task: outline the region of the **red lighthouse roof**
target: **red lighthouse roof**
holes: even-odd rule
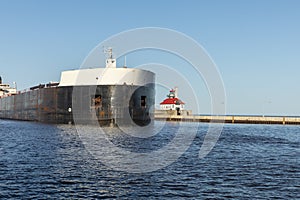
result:
[[[184,102],[177,98],[166,98],[162,103],[161,101],[160,105],[167,104],[178,104],[176,105],[182,104],[186,104]]]
[[[185,104],[184,102],[180,100],[177,96],[177,91],[173,89],[171,89],[169,95],[167,95],[168,99],[167,97],[162,103],[161,101],[160,105],[170,104],[179,105]]]

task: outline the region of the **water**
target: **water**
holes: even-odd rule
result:
[[[0,120],[0,199],[98,199],[102,198],[141,199],[172,199],[176,198],[205,199],[222,199],[226,198],[245,199],[300,199],[300,126],[252,125],[225,125],[221,137],[212,152],[202,160],[197,157],[207,128],[207,124],[200,124],[197,135],[192,144],[184,154],[174,163],[162,169],[150,173],[134,174],[110,169],[93,157],[83,144],[74,127],[69,125],[49,125],[27,122],[21,122]],[[170,142],[174,136],[171,131],[176,127],[176,123],[168,123],[158,137],[153,137],[149,140],[136,139],[122,135],[110,135],[110,139],[114,144],[132,151],[150,152]],[[192,124],[187,123],[183,125],[188,133]],[[142,141],[147,141],[147,146]]]

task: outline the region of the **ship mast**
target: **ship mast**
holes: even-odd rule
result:
[[[104,51],[107,55],[106,64],[106,68],[116,68],[116,59],[113,58],[112,48],[110,47],[104,50]]]

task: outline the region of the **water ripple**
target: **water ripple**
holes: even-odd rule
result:
[[[0,120],[0,199],[114,199],[118,198],[125,199],[222,199],[230,198],[239,199],[299,199],[300,189],[299,149],[300,145],[300,127],[294,126],[246,125],[226,125],[220,139],[211,153],[203,159],[198,159],[198,153],[207,129],[207,124],[201,124],[196,138],[188,150],[176,162],[165,168],[151,173],[141,174],[130,174],[123,172],[113,171],[98,161],[86,151],[77,134],[74,126],[62,125],[57,126],[33,123]],[[111,141],[120,147],[137,152],[150,152],[161,147],[173,139],[172,130],[176,125],[166,126],[161,133],[146,140],[131,138],[127,135],[117,134],[110,135]]]

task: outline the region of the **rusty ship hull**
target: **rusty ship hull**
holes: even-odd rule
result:
[[[123,124],[132,122],[139,125],[148,125],[154,117],[150,109],[153,107],[155,99],[154,85],[140,86],[116,85],[99,85],[97,86],[76,86],[39,88],[13,95],[0,98],[0,118],[4,119],[8,119],[32,121],[61,124],[72,123],[81,123],[85,124],[92,123],[96,121],[103,125],[109,125],[118,123]]]

